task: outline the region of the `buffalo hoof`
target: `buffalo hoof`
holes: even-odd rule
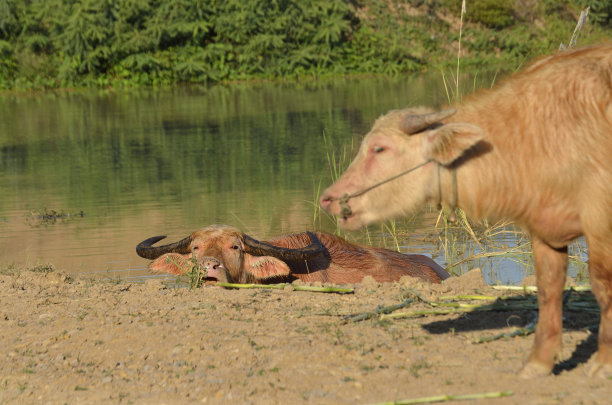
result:
[[[601,378],[608,379],[612,378],[612,364],[600,362],[598,359],[592,359],[587,366],[587,375],[591,377],[596,377]]]
[[[527,362],[518,374],[519,377],[527,379],[527,378],[540,377],[549,375],[552,371],[550,367],[538,362]]]

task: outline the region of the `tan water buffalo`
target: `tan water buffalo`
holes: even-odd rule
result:
[[[358,283],[368,274],[380,282],[398,281],[402,276],[412,276],[436,283],[449,277],[448,273],[430,258],[420,255],[407,255],[385,249],[354,245],[339,237],[324,232],[309,232],[279,236],[264,242],[256,240],[233,227],[224,225],[211,225],[195,232],[178,242],[161,246],[152,246],[165,237],[159,236],[150,238],[140,243],[136,249],[139,256],[153,260],[149,266],[152,271],[157,272],[180,274],[190,268],[190,259],[194,257],[198,260],[213,258],[217,259],[221,265],[208,272],[208,277],[224,281],[243,283],[267,283],[300,279],[307,282]]]
[[[320,203],[325,210],[339,216],[341,225],[350,229],[410,212],[427,203],[462,208],[469,216],[513,220],[531,234],[538,287],[539,319],[533,349],[520,374],[525,377],[549,374],[561,349],[562,313],[562,295],[568,260],[568,243],[584,234],[589,247],[589,269],[592,287],[602,313],[599,331],[599,350],[588,371],[592,375],[612,376],[612,44],[607,44],[554,54],[538,61],[491,90],[479,92],[453,108],[438,112],[422,108],[393,111],[378,119],[363,141],[356,157],[344,174],[321,195]],[[413,171],[378,186],[377,184],[412,169]]]

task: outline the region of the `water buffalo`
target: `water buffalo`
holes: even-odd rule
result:
[[[157,272],[180,274],[190,267],[189,261],[194,255],[197,260],[211,257],[217,259],[222,265],[208,272],[208,277],[224,281],[243,283],[267,283],[299,279],[309,282],[328,282],[340,284],[361,282],[364,276],[370,275],[379,282],[389,282],[398,280],[403,276],[412,276],[436,283],[449,277],[448,273],[431,259],[421,255],[407,255],[385,249],[354,245],[339,237],[323,232],[309,232],[280,236],[264,242],[256,240],[233,227],[224,225],[211,225],[195,232],[178,242],[162,246],[152,246],[164,236],[152,237],[138,244],[136,249],[139,256],[153,260],[149,266],[152,271]]]
[[[612,43],[554,54],[539,60],[493,89],[476,93],[454,108],[436,112],[423,108],[392,111],[377,120],[363,141],[356,157],[344,174],[320,196],[320,204],[326,211],[340,216],[340,224],[348,229],[356,229],[365,224],[410,212],[429,202],[463,209],[469,216],[493,219],[511,219],[528,231],[532,240],[538,290],[539,318],[533,349],[521,372],[524,377],[549,374],[561,349],[562,313],[562,293],[566,275],[569,242],[584,234],[589,248],[589,269],[592,287],[601,309],[598,352],[589,367],[589,375],[611,376],[612,370]]]

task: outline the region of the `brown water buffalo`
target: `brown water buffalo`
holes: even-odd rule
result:
[[[453,109],[436,112],[422,108],[393,111],[378,119],[363,141],[356,157],[344,174],[321,195],[320,203],[325,210],[341,217],[340,222],[346,229],[356,229],[365,224],[410,212],[426,203],[437,203],[463,209],[469,216],[513,220],[531,234],[537,279],[540,315],[533,349],[520,374],[526,377],[550,373],[561,348],[562,315],[562,293],[566,274],[569,242],[584,234],[589,248],[589,269],[592,287],[602,313],[599,331],[599,349],[589,368],[590,375],[611,376],[612,370],[612,43],[555,54],[539,60],[493,89],[477,93]],[[420,167],[379,186],[375,184],[416,167]]]
[[[385,249],[361,246],[349,243],[342,238],[323,232],[308,232],[281,236],[262,242],[254,239],[234,227],[223,225],[211,225],[195,232],[178,242],[162,246],[152,246],[164,237],[160,236],[150,238],[140,243],[136,249],[139,256],[153,260],[149,267],[152,271],[177,274],[183,273],[191,267],[190,258],[194,257],[198,260],[213,258],[218,260],[221,265],[208,271],[207,276],[222,281],[244,283],[267,283],[300,279],[307,282],[358,283],[368,274],[380,282],[398,281],[402,276],[412,276],[436,283],[449,277],[448,273],[431,259],[421,255],[407,255]]]

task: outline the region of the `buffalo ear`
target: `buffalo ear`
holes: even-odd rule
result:
[[[262,280],[289,275],[291,272],[287,264],[279,259],[271,256],[253,256],[246,253],[244,257],[245,270],[258,280]]]
[[[167,253],[150,262],[149,268],[152,272],[159,273],[167,273],[180,275],[189,272],[193,266],[188,254],[184,255],[176,253]]]
[[[466,123],[450,123],[441,126],[438,128],[425,133],[423,140],[423,150],[425,158],[434,160],[443,165],[449,165],[463,155],[470,148],[483,139],[484,131],[478,126]]]

